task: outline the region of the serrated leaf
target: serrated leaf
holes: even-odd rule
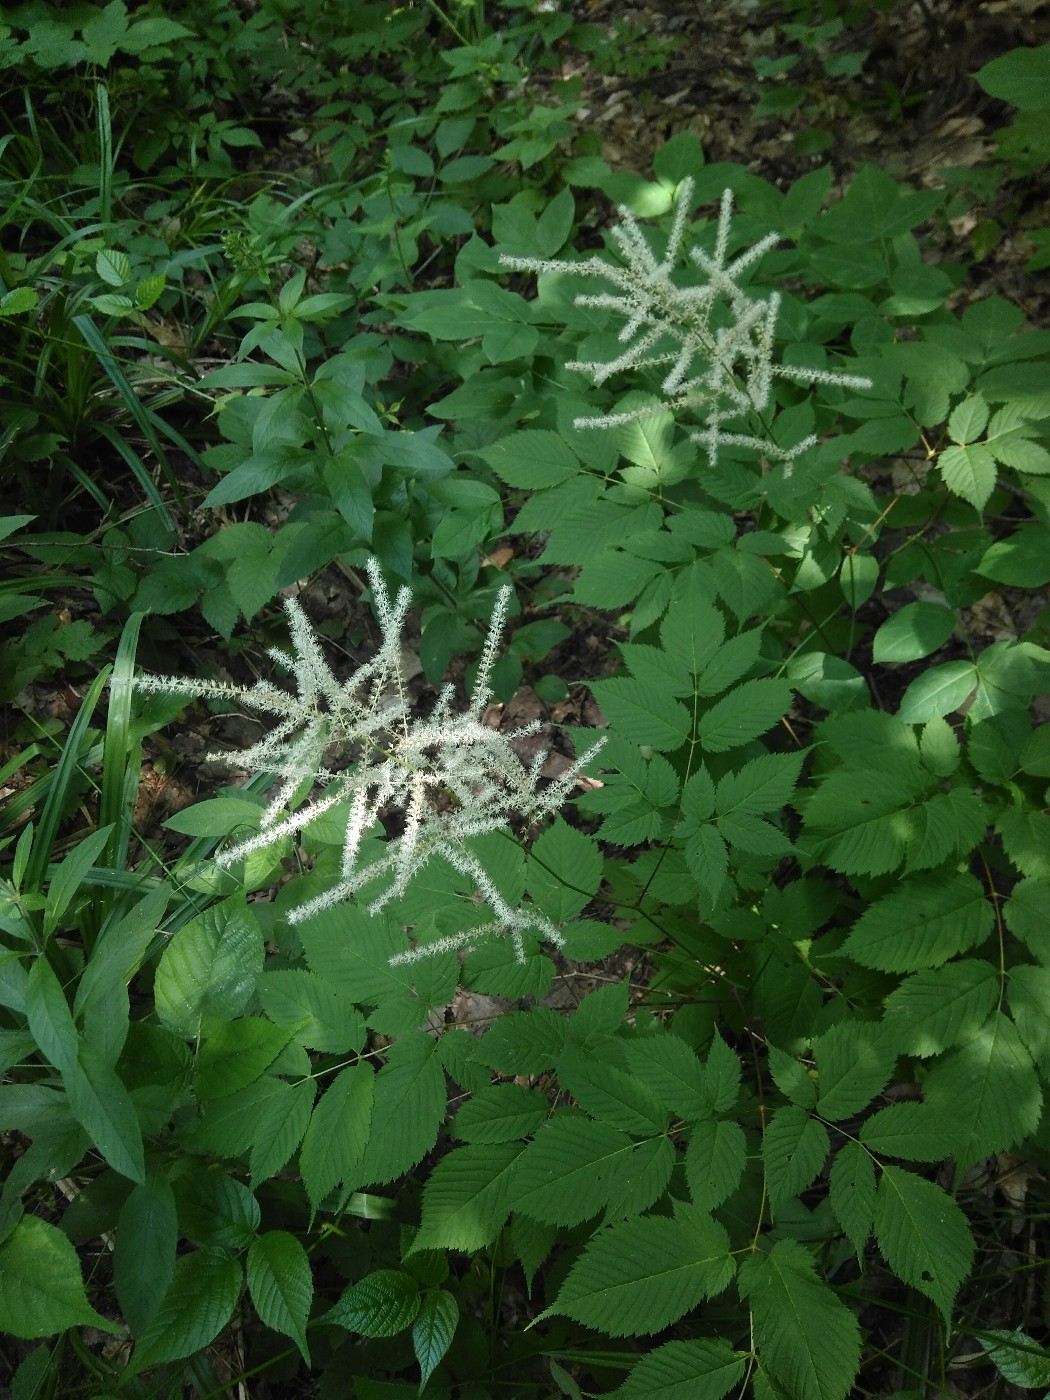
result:
[[[413,1242],[412,1250],[448,1248],[472,1254],[492,1243],[509,1215],[512,1196],[517,1209],[520,1183],[515,1168],[526,1149],[519,1141],[466,1146],[449,1151],[432,1170],[424,1187],[421,1226]]]
[[[180,1229],[184,1236],[207,1249],[239,1249],[245,1247],[255,1235],[261,1216],[259,1205],[253,1194],[242,1182],[227,1174],[196,1168],[177,1177],[174,1185]]]
[[[594,1217],[608,1204],[616,1188],[618,1179],[631,1159],[633,1145],[631,1139],[621,1132],[569,1110],[559,1110],[540,1130],[517,1164],[514,1209],[548,1223],[571,1227]]]
[[[933,717],[944,716],[960,709],[976,687],[978,679],[976,667],[971,662],[957,661],[935,666],[926,671],[910,684],[902,697],[898,713],[900,718],[907,724],[924,724]]]
[[[381,1184],[402,1175],[415,1165],[433,1146],[445,1112],[446,1094],[444,1077],[435,1053],[435,1042],[426,1036],[410,1035],[395,1042],[389,1049],[387,1061],[376,1077],[371,1127],[365,1151],[352,1176],[355,1185]]]
[[[199,1249],[177,1260],[171,1284],[133,1354],[130,1369],[135,1374],[148,1367],[194,1355],[208,1346],[229,1322],[240,1295],[242,1273],[240,1264],[224,1254]]]
[[[975,394],[960,402],[951,413],[948,423],[948,432],[955,443],[962,444],[972,443],[982,435],[988,423],[990,412],[987,404],[981,394]]]
[[[690,716],[684,706],[656,685],[628,678],[592,682],[591,688],[604,714],[610,723],[637,744],[646,744],[659,751],[669,751],[679,748],[687,740],[690,730]]]
[[[840,1121],[859,1113],[880,1093],[892,1074],[897,1054],[879,1026],[856,1021],[839,1023],[814,1041],[814,1052],[819,1078],[818,1111],[822,1117],[831,1121]]]
[[[777,812],[789,801],[795,789],[804,754],[769,754],[758,756],[744,764],[739,771],[725,775],[718,783],[714,808],[720,816],[733,815],[760,816],[770,812]]]
[[[131,280],[132,267],[129,255],[119,250],[105,249],[96,254],[95,271],[102,281],[113,287],[122,287]]]
[[[672,1034],[660,1034],[632,1040],[625,1047],[632,1072],[667,1107],[686,1119],[698,1118],[706,1114],[708,1109],[701,1066],[694,1050],[682,1039]]]
[[[3,1330],[16,1337],[30,1339],[49,1336],[80,1325],[92,1326],[113,1334],[120,1329],[99,1315],[87,1300],[79,1262],[73,1245],[61,1230],[28,1213],[18,1221],[0,1245],[0,1315],[3,1319]]]
[[[411,1326],[419,1311],[421,1303],[417,1281],[404,1272],[396,1270],[378,1270],[346,1288],[337,1303],[324,1316],[324,1322],[374,1338],[391,1337]]]
[[[725,1229],[702,1211],[679,1201],[675,1202],[675,1217],[637,1217],[596,1232],[570,1271],[554,1304],[540,1316],[563,1315],[615,1337],[647,1335],[663,1330],[695,1307],[701,1299],[722,1292],[732,1277],[734,1266]]]
[[[363,1155],[368,1138],[374,1103],[375,1075],[365,1064],[347,1066],[334,1079],[313,1111],[303,1139],[299,1162],[303,1183],[312,1208],[315,1212],[327,1194],[338,1184],[352,1175]]]
[[[992,1153],[1016,1146],[1034,1132],[1040,1121],[1043,1097],[1036,1070],[1013,1022],[1003,1012],[996,1012],[969,1041],[937,1062],[928,1073],[924,1086],[925,1100],[931,1112],[950,1127],[957,1168],[961,1172]]]
[[[696,1205],[703,1209],[714,1210],[730,1197],[740,1184],[747,1161],[747,1142],[742,1127],[733,1120],[700,1119],[692,1125],[686,1153],[685,1171],[691,1197]]]
[[[946,1327],[950,1327],[952,1307],[960,1284],[969,1272],[974,1258],[974,1242],[965,1216],[955,1201],[941,1187],[899,1167],[884,1165],[875,1200],[874,1229],[879,1247],[891,1269],[904,1281],[932,1300],[943,1316]]]
[[[216,1025],[197,1056],[195,1071],[197,1094],[202,1101],[221,1097],[241,1089],[261,1076],[290,1041],[296,1030],[295,1026],[279,1026],[262,1017],[244,1017]]]
[[[301,1142],[307,1130],[316,1089],[316,1080],[304,1078],[294,1083],[278,1080],[281,1089],[272,1093],[252,1127],[252,1145],[249,1160],[252,1186],[275,1175],[285,1166]]]
[[[515,1083],[500,1083],[486,1086],[475,1093],[453,1118],[447,1129],[453,1136],[472,1143],[485,1144],[509,1142],[532,1135],[551,1111],[546,1097],[537,1091]]]
[[[734,1106],[739,1095],[741,1072],[741,1064],[738,1056],[725,1042],[716,1029],[710,1044],[703,1072],[704,1093],[709,1110],[714,1113],[726,1113]]]
[[[637,1362],[628,1378],[616,1393],[618,1400],[720,1400],[742,1377],[747,1360],[746,1356],[734,1352],[729,1343],[721,1340],[697,1339],[668,1342],[644,1356]]]
[[[995,914],[976,878],[967,873],[952,872],[935,875],[909,877],[888,894],[875,902],[853,927],[841,951],[865,967],[894,972],[909,972],[942,964],[955,955],[978,945],[992,932]]]
[[[313,1297],[313,1281],[308,1257],[302,1245],[294,1235],[282,1230],[273,1230],[258,1236],[248,1250],[246,1269],[248,1287],[255,1309],[264,1325],[293,1339],[308,1367],[311,1363],[306,1334],[306,1325]]]
[[[795,1240],[783,1239],[776,1242],[768,1253],[754,1252],[740,1267],[738,1283],[741,1294],[751,1306],[755,1343],[761,1365],[769,1371],[793,1400],[846,1400],[860,1365],[860,1332],[855,1316],[817,1275],[811,1255]]]
[[[580,470],[578,457],[569,444],[556,431],[530,429],[517,432],[482,449],[479,453],[506,484],[514,488],[537,491],[560,485],[576,476]]]
[[[799,1194],[813,1182],[826,1160],[830,1147],[827,1129],[802,1108],[790,1104],[776,1110],[765,1127],[762,1142],[762,1151],[771,1215],[775,1216],[778,1205]]]
[[[603,1062],[597,1055],[570,1043],[559,1059],[558,1068],[559,1083],[589,1115],[619,1130],[638,1136],[664,1132],[669,1116],[646,1086],[613,1064]]]
[[[873,1222],[876,1187],[874,1163],[870,1152],[858,1141],[849,1141],[841,1147],[833,1160],[829,1176],[829,1200],[832,1211],[856,1252],[858,1259],[862,1260]]]
[[[565,1043],[568,1031],[567,1021],[549,1008],[536,1007],[524,1012],[511,1012],[502,1016],[486,1033],[476,1052],[478,1062],[502,1073],[534,1075],[553,1068]]]
[[[300,1045],[323,1052],[344,1054],[361,1050],[366,1032],[364,1018],[353,1004],[349,989],[330,983],[303,968],[262,974],[256,988],[263,1008],[271,1021],[298,1026],[294,1036]]]
[[[861,1127],[861,1141],[873,1151],[879,1154],[916,1162],[939,1162],[951,1155],[953,1139],[950,1126],[942,1122],[926,1103],[909,1101],[888,1105],[871,1116]]]
[[[1050,1353],[1021,1329],[991,1329],[977,1338],[989,1358],[1005,1379],[1015,1385],[1030,1389],[1038,1388],[1050,1385]]]
[[[178,1034],[195,1039],[205,1020],[226,1021],[242,1012],[262,968],[265,955],[262,936],[257,924],[247,910],[233,903],[207,910],[178,931],[165,949],[158,966],[155,983],[156,1011],[162,1022]]]
[[[904,1053],[926,1058],[967,1040],[985,1023],[1000,994],[1000,976],[990,963],[977,959],[965,959],[942,967],[918,972],[905,979],[886,999],[884,1022],[895,1043]]]
[[[459,1307],[454,1295],[444,1290],[437,1289],[427,1292],[424,1296],[412,1328],[413,1349],[421,1370],[420,1391],[424,1389],[434,1370],[449,1349],[459,1321]]]
[[[710,752],[724,752],[743,745],[765,733],[781,719],[791,705],[792,690],[786,681],[768,679],[746,681],[700,716],[698,727],[699,739],[704,749]]]
[[[553,923],[559,924],[572,918],[583,909],[597,891],[601,882],[603,866],[602,854],[593,838],[568,826],[560,817],[538,837],[531,848],[536,859],[528,861],[526,890],[533,901]]]

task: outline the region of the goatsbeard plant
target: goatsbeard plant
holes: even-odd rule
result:
[[[558,947],[564,942],[555,926],[536,907],[512,907],[469,844],[470,839],[509,827],[513,819],[532,824],[554,814],[568,798],[582,769],[601,748],[600,740],[554,781],[540,787],[545,750],[524,766],[513,742],[538,731],[539,721],[503,734],[482,722],[491,693],[490,683],[512,591],[505,586],[497,597],[468,705],[459,713],[453,712],[453,686],[444,686],[428,717],[412,715],[402,671],[402,631],[412,594],[403,586],[391,601],[375,558],[366,567],[383,640],[377,652],[342,683],[331,671],[304,610],[293,597],[285,601],[293,652],[270,649],[272,660],[290,669],[298,687],[294,695],[263,679],[249,687],[180,677],[141,675],[134,682],[141,691],[234,700],[275,720],[268,734],[237,756],[241,766],[271,773],[279,779],[256,832],[220,851],[215,861],[222,869],[283,837],[294,836],[316,818],[349,800],[339,881],[288,914],[296,924],[382,880],[385,886],[367,905],[374,914],[403,891],[435,854],[469,879],[496,916],[490,923],[448,936],[394,957],[392,963],[405,963],[497,936],[510,936],[519,960],[524,961],[523,933],[531,928]],[[397,810],[402,814],[402,830],[378,860],[360,860],[362,839],[381,817]],[[287,810],[303,787],[320,790],[300,807]]]

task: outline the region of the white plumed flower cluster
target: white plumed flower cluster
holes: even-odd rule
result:
[[[511,936],[519,961],[525,958],[522,934],[530,928],[559,947],[563,941],[555,926],[536,908],[510,906],[468,843],[470,838],[509,827],[513,819],[532,823],[554,814],[570,796],[582,769],[601,748],[601,740],[542,790],[539,777],[547,752],[540,752],[527,767],[518,758],[512,742],[537,731],[539,722],[503,734],[483,724],[482,714],[492,694],[489,684],[512,592],[505,587],[498,596],[467,708],[454,714],[452,685],[445,686],[427,718],[413,717],[407,700],[401,662],[401,636],[412,593],[403,586],[392,601],[375,559],[366,566],[383,641],[375,655],[341,683],[331,671],[303,609],[292,597],[285,601],[293,652],[271,649],[272,660],[290,669],[297,685],[294,694],[261,679],[249,688],[177,677],[140,675],[134,683],[142,691],[234,700],[275,720],[267,735],[237,755],[241,766],[274,774],[279,779],[255,833],[220,852],[215,861],[224,868],[283,837],[293,836],[336,805],[349,802],[339,882],[288,914],[296,924],[380,881],[386,886],[369,900],[369,912],[381,911],[436,854],[469,879],[495,916],[492,921],[391,958],[392,963],[405,963],[499,935]],[[403,829],[378,860],[360,861],[362,839],[381,818],[399,809]],[[321,791],[291,812],[287,806],[305,785]],[[330,767],[339,758],[346,767]]]
[[[740,284],[740,277],[780,240],[772,232],[731,262],[728,256],[733,204],[731,189],[722,195],[713,255],[696,245],[687,250],[688,261],[703,274],[703,282],[678,287],[673,279],[682,250],[694,181],[687,178],[678,187],[671,230],[663,260],[658,261],[629,209],[618,207],[622,222],[609,232],[625,263],[620,267],[595,256],[576,262],[501,255],[500,264],[520,271],[560,273],[605,281],[615,290],[575,296],[577,306],[614,310],[626,319],[618,338],[625,350],[609,361],[571,361],[566,367],[589,374],[597,386],[619,372],[659,367],[663,372],[663,403],[626,412],[576,418],[576,429],[614,427],[662,410],[702,409],[705,424],[690,437],[706,447],[709,464],[714,467],[722,444],[752,448],[788,464],[817,442],[812,436],[786,449],[755,434],[724,429],[727,421],[767,410],[770,404],[774,378],[801,384],[820,383],[858,389],[871,388],[871,381],[862,376],[775,364],[772,356],[781,296],[774,291],[764,298],[751,297]]]

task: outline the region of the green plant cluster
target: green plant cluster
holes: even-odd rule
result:
[[[852,1394],[946,1395],[963,1365],[987,1383],[1050,1388],[1046,1322],[1031,1301],[1045,1272],[1050,1062],[1050,613],[1050,333],[931,248],[965,193],[948,179],[921,190],[867,165],[839,189],[824,166],[782,188],[677,133],[657,150],[651,179],[611,169],[582,123],[581,54],[639,79],[666,55],[620,26],[618,61],[602,28],[541,4],[289,5],[32,3],[0,24],[0,480],[15,506],[0,522],[11,568],[0,584],[0,687],[12,717],[0,755],[0,1364],[14,1400],[220,1396],[264,1376],[271,1393],[376,1400],[621,1396],[621,1400],[843,1400]],[[277,727],[240,748],[264,768],[151,826],[143,796],[173,765],[177,737],[226,727],[231,699],[255,697]],[[993,60],[977,80],[1020,110],[985,183],[1024,179],[1041,160],[1044,48]],[[549,785],[537,762],[478,732],[524,692],[564,765]],[[446,674],[470,700],[460,753],[446,737]],[[510,774],[530,799],[496,818],[481,785]],[[355,893],[371,866],[397,876],[381,900]],[[74,698],[67,722],[33,700],[46,685]],[[857,17],[828,5],[796,39]],[[401,584],[418,607],[403,650]],[[349,600],[326,618],[323,588]]]

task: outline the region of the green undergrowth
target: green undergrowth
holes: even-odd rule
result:
[[[676,52],[618,22],[614,55],[603,27],[546,7],[460,5],[43,5],[14,5],[0,22],[0,481],[12,506],[4,518],[0,916],[0,1382],[18,1400],[266,1393],[372,1400],[621,1396],[623,1400],[834,1400],[1050,1389],[1043,1289],[1050,1059],[1050,650],[1050,333],[980,279],[949,233],[975,186],[1001,226],[1043,158],[1046,48],[1004,54],[977,76],[1007,113],[988,169],[915,187],[870,164],[840,180],[824,165],[783,187],[673,134],[644,175],[611,170],[582,120],[584,63],[639,81]],[[867,8],[822,4],[779,15],[802,47],[845,43]],[[175,775],[201,800],[151,815],[148,797]],[[528,734],[496,738],[494,704],[525,707]],[[1028,273],[1038,276],[1047,238],[1033,230]]]

